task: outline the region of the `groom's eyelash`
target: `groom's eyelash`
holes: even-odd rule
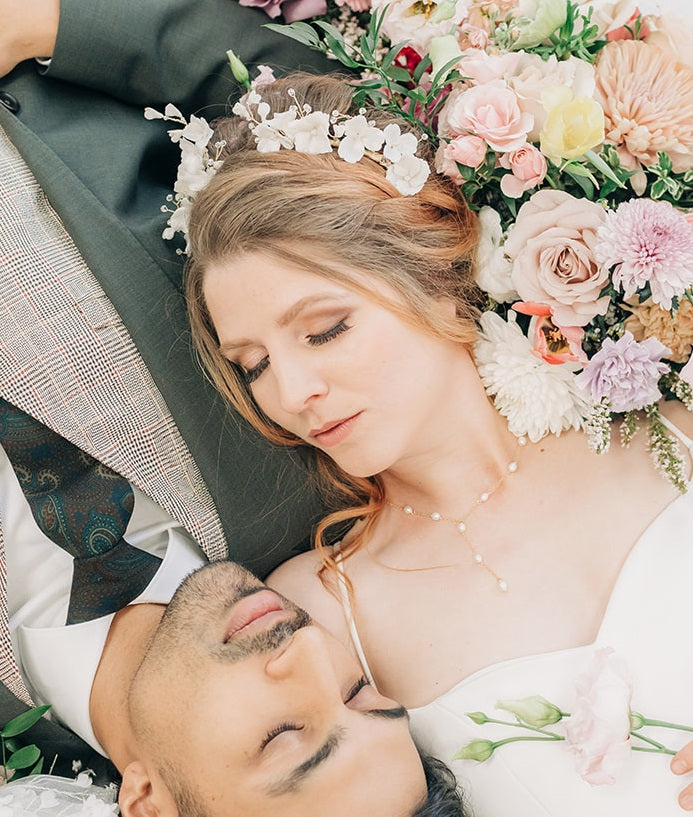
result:
[[[285,722],[270,730],[263,739],[260,745],[261,751],[273,740],[281,734],[288,731],[301,731],[305,726],[294,722]],[[350,689],[347,694],[344,703],[348,703],[356,697],[362,688],[370,685],[365,676],[361,676]]]
[[[350,328],[343,318],[333,326],[324,332],[306,336],[309,345],[314,346],[319,346],[332,340]],[[249,385],[256,381],[269,365],[269,357],[265,356],[257,365],[244,371],[241,367],[243,377],[247,385]]]

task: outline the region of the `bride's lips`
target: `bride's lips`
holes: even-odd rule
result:
[[[265,631],[279,622],[290,619],[295,613],[291,610],[285,609],[279,595],[268,589],[263,589],[238,601],[233,607],[227,623],[224,638],[225,643],[239,637],[244,638]]]
[[[359,412],[351,416],[340,420],[330,421],[318,429],[312,429],[309,433],[309,437],[322,447],[331,447],[343,441],[351,431],[355,423],[362,412]]]

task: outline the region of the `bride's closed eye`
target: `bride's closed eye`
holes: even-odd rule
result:
[[[351,327],[342,319],[324,332],[320,333],[305,335],[306,339],[311,346],[319,346],[329,342],[348,330]],[[269,356],[265,356],[260,362],[251,368],[247,369],[241,368],[243,377],[247,385],[249,385],[256,381],[269,365]]]

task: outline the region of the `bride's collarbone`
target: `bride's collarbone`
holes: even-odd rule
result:
[[[600,458],[588,451],[587,458],[558,446],[550,457],[548,445],[525,470],[528,488],[504,492],[468,525],[474,544],[497,574],[507,579],[508,592],[500,593],[492,577],[472,561],[469,548],[453,527],[420,520],[409,529],[399,524],[396,530],[377,530],[374,539],[356,556],[349,571],[357,591],[360,628],[384,690],[412,706],[422,705],[477,670],[506,660],[582,646],[593,642],[623,565],[644,530],[679,495],[653,467],[643,444],[628,451],[617,448]]]

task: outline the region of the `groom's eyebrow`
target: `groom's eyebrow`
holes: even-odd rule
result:
[[[338,727],[331,732],[323,745],[305,761],[300,764],[280,780],[267,787],[266,791],[269,796],[276,797],[293,791],[301,785],[312,772],[318,768],[334,754],[342,742],[346,731],[343,727]],[[393,707],[395,708],[366,710],[361,713],[365,716],[382,718],[390,720],[394,719],[409,718],[407,710],[402,707]]]

